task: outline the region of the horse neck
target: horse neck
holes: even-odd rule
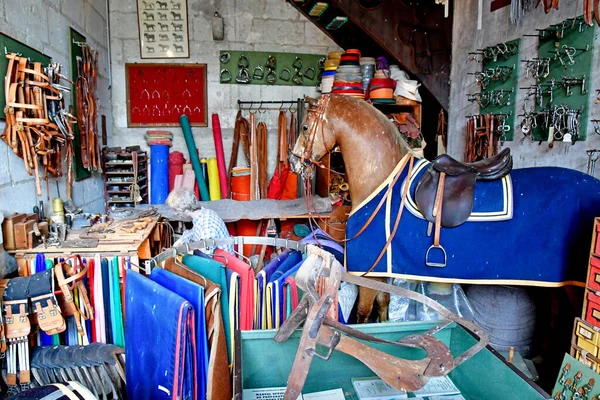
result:
[[[404,155],[400,144],[394,135],[398,134],[391,130],[389,126],[378,119],[368,115],[362,116],[355,116],[351,119],[344,118],[338,121],[334,118],[330,118],[328,122],[334,130],[334,134],[341,151],[345,166],[347,181],[350,187],[350,193],[353,209],[363,202],[367,197],[371,195],[390,174]]]

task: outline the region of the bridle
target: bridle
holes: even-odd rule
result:
[[[302,133],[301,133],[306,139],[306,132],[308,132],[310,145],[304,148],[301,155],[294,153],[292,148],[290,148],[290,154],[300,159],[300,163],[304,170],[305,169],[310,170],[312,166],[317,166],[321,168],[327,168],[319,161],[312,159],[314,145],[319,128],[320,128],[323,145],[325,146],[324,123],[326,109],[330,100],[330,94],[324,94],[319,100],[317,106],[312,108],[307,109],[307,113],[316,114],[316,118],[311,123],[307,130],[301,129]]]

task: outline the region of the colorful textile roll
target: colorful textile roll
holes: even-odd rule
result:
[[[176,151],[169,154],[169,191],[172,191],[175,187],[175,180],[177,175],[183,175],[183,166],[186,162],[184,155],[180,151]]]
[[[209,201],[210,197],[207,185],[205,180],[202,175],[202,172],[198,155],[194,139],[188,117],[185,115],[180,116],[180,122],[190,157],[196,177],[197,182],[200,192],[200,196],[202,201]]]
[[[194,271],[202,275],[222,288],[221,305],[221,311],[227,344],[229,364],[232,364],[232,349],[233,344],[230,340],[231,336],[231,332],[233,332],[231,322],[229,316],[229,299],[227,293],[228,283],[225,268],[221,263],[211,259],[189,254],[183,256],[182,263]]]
[[[221,198],[225,199],[228,198],[228,193],[227,172],[224,155],[222,136],[220,122],[218,114],[212,114],[213,137],[215,145],[216,159],[218,167],[218,173],[220,185],[221,194]],[[212,201],[212,195],[211,198]]]
[[[209,180],[208,178],[209,186],[210,200],[212,201],[221,199],[221,191],[219,175],[219,171],[216,158],[208,158],[208,172]]]
[[[195,338],[196,336],[196,360],[198,368],[197,390],[196,393],[198,400],[206,400],[207,377],[209,352],[208,347],[206,327],[204,293],[204,288],[193,282],[161,268],[153,268],[150,279],[185,299],[193,306],[196,313]]]
[[[151,175],[150,179],[151,185],[151,204],[164,204],[169,192],[169,171],[168,167],[169,151],[169,146],[165,145],[157,145],[159,144],[150,146]]]
[[[110,275],[110,286],[111,320],[112,324],[113,344],[114,344],[120,347],[125,347],[125,337],[123,320],[121,296],[119,280],[119,258],[115,256],[112,261],[112,264],[109,259]]]
[[[176,399],[181,398],[196,399],[196,375],[197,375],[195,334],[196,318],[194,309],[190,302],[155,282],[131,270],[126,272],[127,324],[127,337],[131,344],[126,349],[126,361],[127,397],[131,399]]]

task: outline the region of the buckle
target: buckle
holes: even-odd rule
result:
[[[445,249],[440,245],[431,245],[427,251],[426,253],[425,262],[427,266],[434,267],[440,267],[442,268],[446,266],[447,262],[447,255]],[[430,259],[430,251],[434,249],[440,249],[443,255],[443,263],[435,262],[431,262]]]

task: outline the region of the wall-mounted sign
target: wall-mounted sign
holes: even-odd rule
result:
[[[137,0],[138,14],[138,20],[140,43],[140,53],[142,59],[149,58],[189,58],[189,40],[187,6],[187,0]]]

